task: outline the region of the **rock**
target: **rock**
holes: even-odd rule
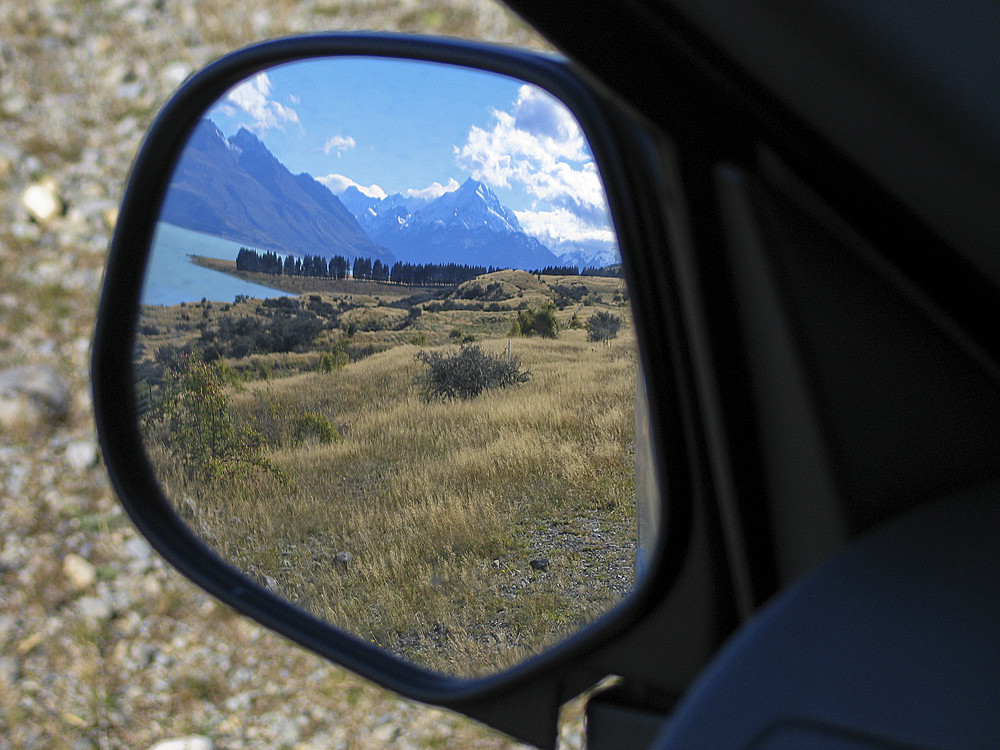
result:
[[[59,193],[55,180],[47,178],[26,188],[21,195],[21,203],[33,220],[40,224],[45,224],[62,215],[66,208],[65,203]]]
[[[74,553],[70,553],[64,558],[62,569],[65,576],[77,590],[82,590],[87,588],[92,585],[96,580],[96,567],[82,557]]]
[[[68,464],[77,471],[84,471],[96,465],[98,461],[98,452],[96,446],[92,441],[87,440],[85,441],[75,441],[68,444],[65,449],[65,457]]]
[[[142,537],[133,537],[124,543],[124,550],[129,560],[129,570],[136,572],[143,572],[151,567],[153,556],[153,551],[149,544]]]
[[[190,67],[185,62],[177,61],[166,66],[161,72],[161,78],[171,86],[178,86],[188,78],[192,71]]]
[[[400,735],[400,728],[390,723],[387,723],[375,728],[370,734],[373,740],[381,745],[386,745],[394,741]]]
[[[338,551],[333,557],[333,564],[335,568],[343,568],[345,569],[352,564],[354,558],[350,552],[344,551]]]
[[[152,557],[153,551],[149,543],[143,538],[138,536],[134,536],[124,543],[124,550],[131,560],[144,561],[148,560]]]
[[[535,570],[540,571],[547,571],[549,564],[549,560],[546,558],[541,558],[537,559],[534,559],[529,562],[530,567]]]
[[[63,419],[67,415],[70,401],[69,389],[64,379],[54,369],[41,365],[28,365],[0,371],[0,426],[9,427],[17,423],[36,424],[47,420],[56,421]]]
[[[110,605],[103,598],[92,596],[87,596],[81,598],[77,603],[77,609],[84,618],[92,623],[97,623],[109,619],[112,613]]]
[[[187,736],[189,737],[178,738],[162,741],[152,746],[149,750],[213,750],[213,743],[209,738],[202,736]]]

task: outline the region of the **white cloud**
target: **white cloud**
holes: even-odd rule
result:
[[[424,188],[420,189],[409,188],[406,192],[407,196],[418,199],[425,202],[429,202],[439,197],[448,192],[452,192],[461,186],[456,179],[450,178],[446,185],[442,185],[436,181]]]
[[[578,215],[564,208],[547,211],[515,211],[518,220],[525,232],[540,239],[544,243],[566,242],[583,243],[597,242],[612,245],[616,240],[616,236],[608,221],[606,224],[598,222],[581,222]]]
[[[334,173],[323,177],[316,177],[317,180],[328,187],[334,194],[339,195],[343,193],[348,187],[354,186],[365,195],[369,197],[381,199],[387,198],[387,193],[379,186],[375,184],[368,186],[364,186],[345,176]]]
[[[328,154],[332,151],[336,151],[339,156],[343,151],[352,149],[356,147],[356,142],[352,137],[348,136],[336,135],[327,140],[321,149],[324,154]]]
[[[492,126],[488,129],[472,126],[465,145],[454,149],[458,165],[472,173],[472,177],[498,188],[521,188],[532,198],[533,204],[522,224],[527,232],[536,236],[543,242],[553,242],[571,235],[595,234],[614,240],[601,181],[585,139],[574,116],[562,103],[540,89],[524,84],[509,112],[494,110]]]
[[[234,117],[239,111],[249,116],[253,121],[250,128],[259,133],[286,123],[298,123],[299,119],[295,110],[282,104],[270,96],[272,87],[270,80],[266,73],[259,74],[243,82],[229,92],[226,97],[227,106],[222,109],[227,114]]]

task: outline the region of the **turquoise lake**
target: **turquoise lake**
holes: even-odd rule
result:
[[[232,302],[237,295],[261,298],[284,296],[290,296],[288,293],[258,284],[247,282],[220,272],[207,269],[192,263],[189,256],[196,255],[235,261],[240,248],[246,245],[159,222],[155,232],[141,300],[142,304],[167,306],[187,302],[196,302],[204,298],[212,301]]]

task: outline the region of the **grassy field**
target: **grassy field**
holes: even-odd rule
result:
[[[239,569],[309,611],[416,663],[453,675],[495,673],[578,629],[613,607],[632,587],[635,549],[634,418],[636,347],[621,280],[608,277],[549,277],[504,270],[452,288],[411,288],[365,282],[311,281],[285,302],[240,299],[145,309],[136,353],[146,407],[147,449],[170,496],[197,532]],[[418,353],[452,353],[469,344],[501,362],[510,357],[527,378],[511,387],[488,389],[474,399],[428,399],[422,379],[427,370]],[[177,440],[193,388],[192,361],[205,379],[212,422],[198,422],[198,436],[211,433],[218,462],[192,469],[198,458]],[[546,309],[561,326],[556,338],[510,336],[517,315]],[[621,318],[622,333],[607,341],[591,341],[585,324],[598,311]],[[255,346],[232,346],[241,335]]]

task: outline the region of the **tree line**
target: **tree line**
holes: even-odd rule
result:
[[[570,265],[565,266],[547,266],[541,269],[531,271],[531,273],[537,276],[541,275],[564,276],[591,276],[614,277],[621,277],[621,266],[596,267],[590,266],[581,269],[576,266]]]
[[[322,277],[340,280],[347,278],[349,274],[355,279],[389,282],[410,285],[426,285],[431,284],[456,285],[494,271],[503,270],[497,267],[466,265],[453,263],[441,264],[430,263],[420,264],[397,262],[390,266],[380,260],[360,257],[351,262],[343,256],[335,255],[328,260],[320,256],[305,255],[301,258],[290,256],[280,256],[272,251],[262,253],[246,247],[241,247],[236,258],[236,270],[277,275]]]

